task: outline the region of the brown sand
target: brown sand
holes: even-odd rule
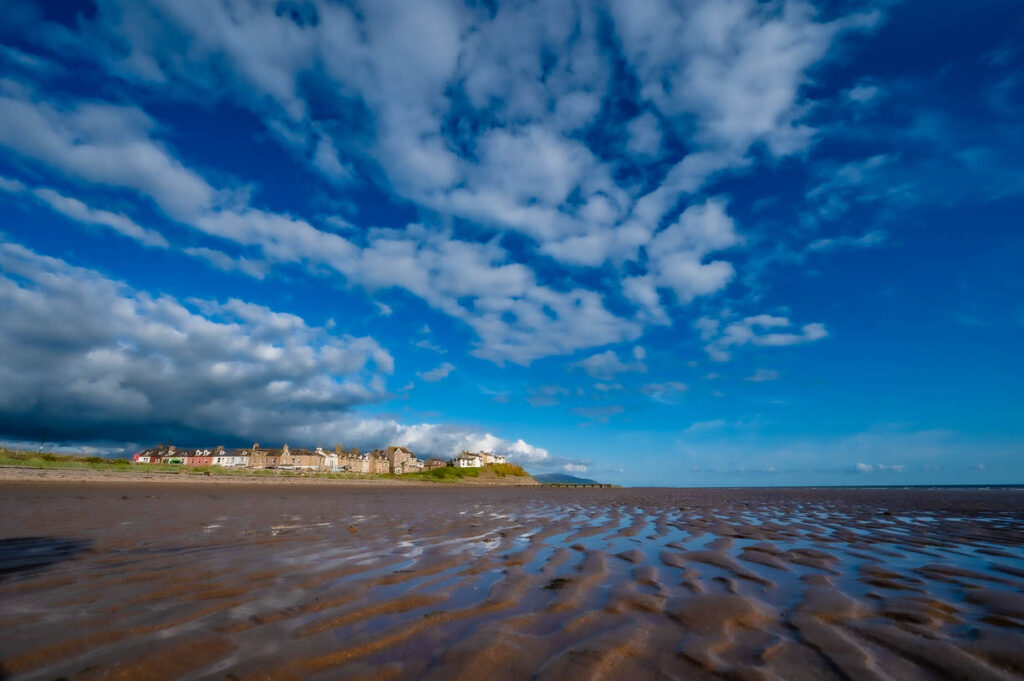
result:
[[[1017,490],[731,490],[490,488],[455,486],[290,485],[24,482],[0,482],[0,679],[527,679],[1024,679],[1024,492]]]

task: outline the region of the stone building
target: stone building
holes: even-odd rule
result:
[[[369,454],[370,464],[370,473],[381,474],[389,474],[391,471],[391,465],[387,455],[385,452],[379,450],[375,450]]]
[[[268,467],[266,450],[261,449],[259,443],[254,443],[250,449],[235,450],[236,456],[243,456],[246,460],[245,467],[259,469]]]
[[[387,458],[389,463],[389,473],[396,475],[423,470],[423,465],[411,451],[404,447],[400,446],[389,446],[384,450],[384,454]]]
[[[356,473],[367,473],[371,472],[370,459],[369,455],[365,453],[361,453],[357,447],[346,451],[340,444],[335,447],[335,454],[337,457],[337,468],[341,471]]]
[[[306,449],[297,448],[290,449],[288,453],[290,465],[293,469],[314,472],[325,470],[325,464],[324,457],[320,452]]]

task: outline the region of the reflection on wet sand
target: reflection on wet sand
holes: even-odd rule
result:
[[[772,490],[365,488],[119,485],[22,484],[5,486],[0,495],[0,566],[25,566],[0,574],[0,677],[23,678],[424,679],[1013,679],[1024,674],[1024,492],[1009,490]]]

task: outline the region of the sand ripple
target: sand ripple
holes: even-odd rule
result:
[[[184,486],[19,484],[0,488],[0,679],[487,679],[816,679],[879,680],[1024,678],[1024,492],[1008,490],[641,490],[418,488],[277,488],[223,485],[214,490]]]

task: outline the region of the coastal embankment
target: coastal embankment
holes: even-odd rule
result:
[[[450,484],[496,486],[536,486],[541,484],[521,467],[515,464],[497,463],[467,467],[446,466],[399,474],[340,471],[255,468],[240,466],[225,467],[213,465],[191,466],[180,463],[138,463],[125,459],[24,452],[0,449],[0,481],[102,482],[156,482],[210,484],[290,484],[417,485]]]
[[[294,485],[415,486],[459,485],[474,486],[541,486],[530,476],[506,476],[490,475],[484,469],[475,477],[468,476],[445,478],[411,475],[407,476],[316,474],[232,472],[226,473],[190,470],[147,470],[142,466],[120,467],[115,469],[61,468],[42,468],[23,466],[0,466],[0,482],[111,483],[138,483],[224,485]]]

